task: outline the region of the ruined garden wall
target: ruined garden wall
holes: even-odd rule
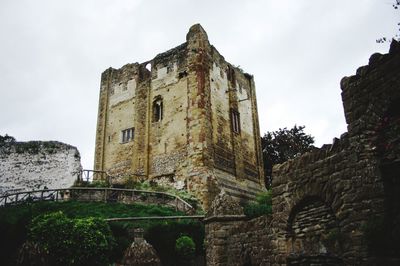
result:
[[[230,265],[234,266],[253,265],[272,265],[274,251],[276,247],[274,241],[274,234],[271,225],[271,217],[264,216],[248,221],[241,221],[236,218],[227,219],[222,216],[212,221],[208,221],[206,227],[207,259],[207,265]]]
[[[30,142],[20,142],[6,143],[0,147],[0,195],[6,191],[10,192],[14,192],[30,190],[35,190],[47,188],[64,188],[72,186],[81,168],[80,157],[78,150],[74,147],[60,142],[46,142],[32,141]]]
[[[394,40],[387,55],[374,54],[370,59],[369,65],[359,68],[356,75],[341,80],[342,95],[348,131],[330,144],[275,167],[273,171],[272,195],[273,213],[271,217],[261,217],[247,222],[231,215],[241,214],[240,209],[230,212],[231,217],[225,217],[223,207],[218,207],[223,215],[211,213],[206,221],[206,239],[211,245],[207,246],[207,257],[208,265],[307,265],[311,264],[326,265],[398,265],[399,261],[396,230],[384,237],[391,237],[389,249],[393,246],[395,251],[377,259],[369,248],[363,226],[377,217],[386,217],[386,226],[398,229],[400,193],[400,161],[400,127],[400,44]],[[218,206],[232,206],[228,198],[212,204]]]
[[[370,217],[381,213],[383,205],[383,187],[376,159],[372,157],[369,151],[356,149],[359,145],[350,142],[349,138],[346,134],[341,140],[336,140],[333,145],[327,145],[321,149],[304,155],[298,159],[281,165],[274,169],[273,194],[273,201],[274,227],[280,230],[280,242],[285,243],[286,249],[281,250],[280,262],[284,263],[289,256],[294,260],[306,254],[310,256],[328,255],[339,259],[343,259],[346,264],[353,264],[360,261],[366,257],[366,247],[363,239],[361,227],[363,222],[367,221]]]

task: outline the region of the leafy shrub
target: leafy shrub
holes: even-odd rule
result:
[[[193,258],[194,256],[196,247],[194,242],[192,238],[188,236],[180,236],[176,241],[175,245],[175,249],[179,257],[186,258]]]
[[[4,146],[2,145],[9,143],[14,143],[16,141],[15,138],[6,134],[5,136],[0,135],[0,146]]]
[[[33,219],[29,231],[29,239],[36,243],[48,253],[53,264],[58,265],[107,265],[111,249],[112,249],[114,242],[109,226],[104,220],[97,218],[92,218],[71,219],[66,217],[61,211],[39,216]]]
[[[249,203],[244,206],[244,213],[247,217],[252,219],[253,218],[259,217],[263,215],[267,215],[272,213],[272,207],[268,205],[263,205],[256,203]]]
[[[58,143],[53,141],[45,141],[44,143],[43,141],[43,146],[44,150],[51,154],[55,153],[59,147]]]
[[[259,193],[256,197],[256,202],[260,204],[268,205],[272,206],[272,194],[271,190],[267,190],[267,191]]]
[[[0,241],[0,257],[1,265],[15,265],[15,259],[16,259],[19,247],[25,242],[27,235],[27,230],[26,225],[30,222],[31,218],[31,213],[29,209],[25,208],[2,207],[0,210],[0,230],[1,234]]]
[[[113,223],[109,223],[110,228],[115,239],[115,245],[112,251],[110,258],[111,261],[116,262],[114,261],[119,261],[123,256],[126,249],[132,244],[133,238],[130,234],[129,229],[130,228],[134,228],[135,225],[131,224],[133,223],[126,222],[111,222]]]
[[[196,256],[204,256],[204,234],[205,236],[204,226],[201,222],[195,221],[183,221],[181,222],[173,222],[155,225],[151,227],[146,231],[144,236],[147,241],[155,248],[159,256],[161,261],[164,266],[174,265],[174,266],[179,264],[180,256],[175,248],[176,244],[176,240],[183,235],[187,236],[191,238],[195,245],[195,252],[194,252]]]
[[[67,201],[65,202],[37,202],[15,206],[8,206],[0,208],[0,231],[3,235],[0,239],[0,257],[1,265],[14,265],[18,250],[27,239],[27,228],[32,218],[40,215],[52,213],[61,210],[70,221],[73,218],[97,217],[101,218],[124,217],[135,216],[139,217],[150,216],[160,216],[183,215],[183,213],[170,208],[154,205],[90,202]],[[131,229],[139,227],[143,228],[147,233],[145,236],[146,240],[154,246],[159,254],[163,254],[162,258],[164,265],[176,265],[175,240],[182,235],[187,235],[193,238],[196,245],[196,254],[199,255],[203,254],[204,225],[199,222],[184,220],[181,222],[147,221],[127,222],[110,222],[109,225],[115,240],[110,256],[110,261],[114,262],[120,260],[124,251],[133,241]]]
[[[89,187],[102,188],[106,188],[110,187],[110,185],[108,181],[104,180],[96,180],[92,182],[90,182],[82,180],[76,180],[73,186],[76,187]]]
[[[31,141],[27,142],[16,142],[16,153],[27,153],[25,152],[32,154],[38,154],[41,147],[41,142],[37,141]]]
[[[249,218],[255,218],[263,215],[267,215],[272,213],[272,196],[271,191],[265,191],[267,192],[262,192],[256,196],[256,202],[249,202],[245,204],[244,204],[243,208],[244,210],[244,214]]]

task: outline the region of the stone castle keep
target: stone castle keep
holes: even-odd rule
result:
[[[128,64],[119,69],[108,68],[102,75],[100,91],[95,154],[95,170],[106,171],[113,179],[113,183],[123,183],[129,180],[150,180],[163,185],[168,184],[180,189],[186,189],[196,195],[202,203],[203,207],[207,208],[216,194],[223,190],[235,198],[246,200],[254,198],[262,189],[264,182],[254,77],[225,61],[224,57],[209,43],[207,35],[203,28],[198,24],[191,27],[186,37],[186,42],[144,63]]]

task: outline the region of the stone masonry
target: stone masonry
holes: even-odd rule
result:
[[[81,169],[80,156],[79,152],[76,147],[59,142],[51,141],[32,141],[28,142],[13,142],[0,145],[0,195],[7,191],[12,192],[43,189],[46,188],[64,188],[72,186],[78,174]]]
[[[225,61],[224,57],[210,44],[206,33],[200,24],[191,27],[186,37],[186,42],[143,63],[128,64],[119,69],[108,68],[102,75],[100,92],[95,155],[95,170],[103,170],[113,177],[113,183],[123,184],[130,180],[149,180],[158,184],[174,186],[179,189],[186,189],[197,196],[204,208],[208,208],[213,198],[222,189],[232,196],[242,200],[253,199],[263,186],[263,170],[260,145],[260,138],[254,81],[253,77],[240,69]]]
[[[262,217],[249,221],[238,219],[230,219],[228,224],[222,217],[210,212],[206,221],[206,235],[207,243],[218,243],[219,253],[213,251],[214,245],[207,246],[208,265],[399,265],[400,261],[398,240],[400,224],[400,52],[400,44],[393,40],[389,53],[384,55],[376,54],[372,55],[368,65],[359,68],[354,76],[343,78],[341,82],[342,96],[348,131],[330,144],[273,168],[272,194],[273,216]],[[384,224],[369,230],[377,230],[376,237],[385,238],[383,242],[368,241],[366,226],[383,217]],[[376,249],[382,249],[383,244],[383,254],[376,255]],[[385,230],[389,230],[389,234],[383,235]]]

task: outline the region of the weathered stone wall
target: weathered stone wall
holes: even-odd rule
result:
[[[276,244],[274,231],[271,225],[271,216],[263,216],[249,221],[243,214],[243,210],[233,198],[224,193],[220,193],[215,199],[209,211],[206,215],[205,221],[206,239],[205,238],[206,247],[207,265],[232,265],[236,266],[249,265],[270,265],[274,259],[273,253],[276,248]]]
[[[335,140],[332,145],[326,145],[320,149],[283,164],[274,168],[273,197],[274,227],[279,228],[283,234],[279,241],[287,243],[286,255],[296,256],[329,254],[342,260],[346,264],[364,263],[369,256],[362,225],[374,218],[384,214],[387,189],[382,172],[382,160],[385,160],[379,148],[382,144],[380,138],[382,134],[379,128],[382,122],[387,119],[386,114],[400,96],[400,53],[399,44],[394,41],[391,46],[390,53],[385,55],[375,54],[371,56],[369,65],[359,68],[356,75],[343,78],[341,82],[342,94],[346,120],[348,124],[348,133],[342,135],[340,140]],[[308,207],[308,217],[317,210],[317,206],[325,206],[325,215],[319,214],[315,217],[314,222],[305,225],[306,233],[294,227],[295,222]],[[393,130],[398,137],[400,132],[396,123],[386,126],[385,132]],[[393,142],[394,146],[399,146],[398,142]],[[395,140],[389,140],[390,144]],[[335,239],[329,239],[336,235]]]
[[[231,217],[228,224],[222,217],[206,220],[207,241],[218,246],[218,252],[213,251],[214,246],[208,246],[207,251],[209,265],[396,265],[400,262],[397,242],[400,214],[400,184],[399,180],[400,172],[400,126],[400,44],[393,40],[389,53],[385,55],[375,54],[371,56],[369,65],[359,68],[356,75],[343,78],[341,84],[343,101],[348,131],[332,143],[277,166],[273,170],[272,196],[273,212],[272,217],[263,217],[250,221],[244,221]],[[393,249],[392,253],[388,252],[380,258],[373,258],[373,250],[369,249],[364,226],[377,217],[385,217],[385,226],[394,228],[392,234],[383,235],[390,238],[390,245],[384,248]],[[219,203],[220,207],[232,203],[226,203]]]
[[[209,42],[207,34],[200,25],[194,25],[187,35],[185,43],[157,56],[150,61],[140,64],[129,64],[119,69],[108,69],[102,74],[96,139],[95,170],[104,170],[114,177],[113,183],[125,183],[128,178],[152,180],[157,183],[167,184],[193,192],[206,208],[220,189],[224,189],[231,195],[244,200],[252,199],[263,188],[263,170],[261,157],[258,118],[253,77],[228,63]],[[134,127],[134,138],[123,143],[123,131]],[[235,131],[232,126],[233,112],[238,113],[237,122],[240,129]],[[161,103],[162,117],[157,119],[159,111],[156,106]]]
[[[105,130],[105,138],[104,153],[108,155],[108,159],[104,161],[105,167],[110,170],[110,175],[117,175],[122,172],[129,170],[132,163],[133,149],[133,142],[123,142],[122,139],[121,130],[129,129],[134,127],[135,119],[133,116],[135,105],[135,97],[138,75],[138,64],[128,64],[117,70],[106,70],[111,73],[107,75],[108,83],[108,90],[107,117],[105,121],[106,125]]]
[[[74,147],[60,142],[46,142],[33,141],[29,142],[14,142],[3,144],[0,148],[0,195],[7,191],[12,192],[50,188],[64,188],[72,186],[81,168],[80,157],[78,150]]]
[[[273,260],[272,254],[274,253],[273,238],[274,235],[271,229],[271,224],[270,217],[264,216],[248,221],[238,221],[235,219],[232,221],[224,221],[221,216],[221,220],[216,219],[216,220],[207,224],[206,229],[208,240],[207,245],[211,245],[208,259],[209,265],[233,265],[237,266],[248,265],[269,265]]]
[[[356,151],[357,143],[351,143],[346,134],[341,140],[337,140],[333,145],[327,145],[321,149],[305,155],[296,160],[288,162],[274,169],[273,194],[273,205],[274,221],[273,226],[281,230],[281,236],[279,240],[285,243],[287,247],[284,254],[294,257],[303,254],[311,255],[328,254],[334,254],[343,259],[346,264],[353,264],[366,256],[366,248],[363,242],[361,226],[369,217],[382,213],[383,201],[383,188],[377,162],[367,150]],[[341,240],[342,242],[328,245],[329,237],[337,234],[337,241]],[[335,248],[341,246],[340,251]]]
[[[212,142],[214,150],[213,158],[215,170],[214,173],[217,178],[219,186],[225,190],[228,194],[241,199],[253,199],[261,190],[259,185],[262,181],[263,172],[261,159],[257,108],[255,98],[255,91],[253,77],[244,73],[239,69],[226,62],[216,49],[212,46],[211,53],[212,63],[210,66],[210,79],[212,122]],[[232,128],[232,116],[235,111],[239,114],[240,129],[237,133]]]

